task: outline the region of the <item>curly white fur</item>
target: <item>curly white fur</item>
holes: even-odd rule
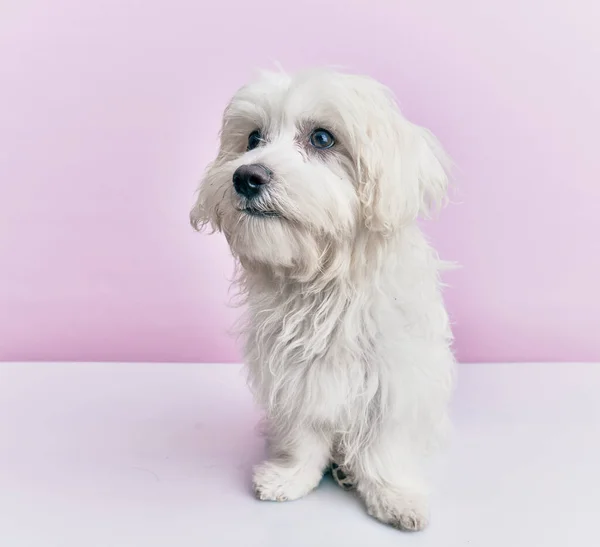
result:
[[[270,459],[255,469],[254,484],[260,499],[296,500],[316,487],[332,459],[342,465],[375,518],[406,530],[422,529],[428,520],[427,495],[422,467],[423,458],[444,428],[453,380],[454,363],[449,323],[440,292],[439,270],[443,266],[417,226],[418,215],[425,215],[444,200],[447,183],[445,156],[433,135],[403,118],[389,90],[370,78],[313,69],[294,76],[269,72],[237,92],[224,113],[219,155],[208,168],[190,219],[198,229],[207,224],[224,233],[239,264],[237,282],[247,308],[242,327],[250,386],[266,413],[269,426]],[[248,202],[233,190],[232,174],[240,165],[257,163],[267,166],[274,177],[252,204],[257,210],[276,212],[276,216],[255,216],[242,211]],[[307,137],[314,128],[326,128],[337,138],[332,150],[312,150]],[[260,129],[263,144],[247,152],[248,134]]]

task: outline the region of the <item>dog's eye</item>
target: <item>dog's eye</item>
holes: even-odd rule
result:
[[[310,141],[313,147],[320,149],[326,149],[331,148],[335,144],[335,140],[332,134],[326,130],[320,128],[317,129],[311,134]]]
[[[258,130],[254,130],[248,137],[247,150],[252,150],[256,148],[262,142],[262,138],[260,133]]]

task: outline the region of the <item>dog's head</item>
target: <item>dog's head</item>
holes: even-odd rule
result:
[[[233,252],[246,267],[263,266],[309,276],[323,269],[325,261],[332,262],[332,249],[350,249],[358,236],[369,235],[386,238],[438,204],[445,196],[447,181],[443,154],[435,139],[428,131],[409,122],[402,116],[389,89],[369,78],[322,70],[302,73],[293,77],[276,73],[266,73],[259,80],[240,89],[225,110],[222,127],[220,150],[216,159],[208,168],[191,215],[192,224],[198,228],[207,224],[225,234]]]

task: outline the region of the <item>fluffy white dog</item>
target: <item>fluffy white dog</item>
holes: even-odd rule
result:
[[[208,168],[191,215],[193,225],[223,232],[239,265],[237,281],[247,307],[243,329],[250,387],[266,412],[270,458],[255,468],[253,481],[257,496],[263,500],[294,500],[312,492],[330,466],[341,486],[356,488],[371,516],[404,530],[421,530],[428,522],[427,488],[422,463],[429,449],[444,429],[454,369],[449,322],[441,297],[439,275],[442,265],[417,226],[416,220],[444,200],[447,184],[445,157],[433,135],[403,118],[389,90],[370,78],[324,70],[312,70],[293,76],[270,72],[238,91],[224,112],[219,155]]]

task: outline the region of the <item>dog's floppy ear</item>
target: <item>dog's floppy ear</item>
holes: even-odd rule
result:
[[[365,108],[364,131],[357,139],[357,161],[359,184],[359,194],[366,227],[372,231],[389,233],[401,225],[415,220],[419,215],[426,216],[441,205],[445,197],[448,183],[448,160],[436,138],[427,130],[409,122],[403,117],[390,92],[381,86],[371,96],[370,104]]]

